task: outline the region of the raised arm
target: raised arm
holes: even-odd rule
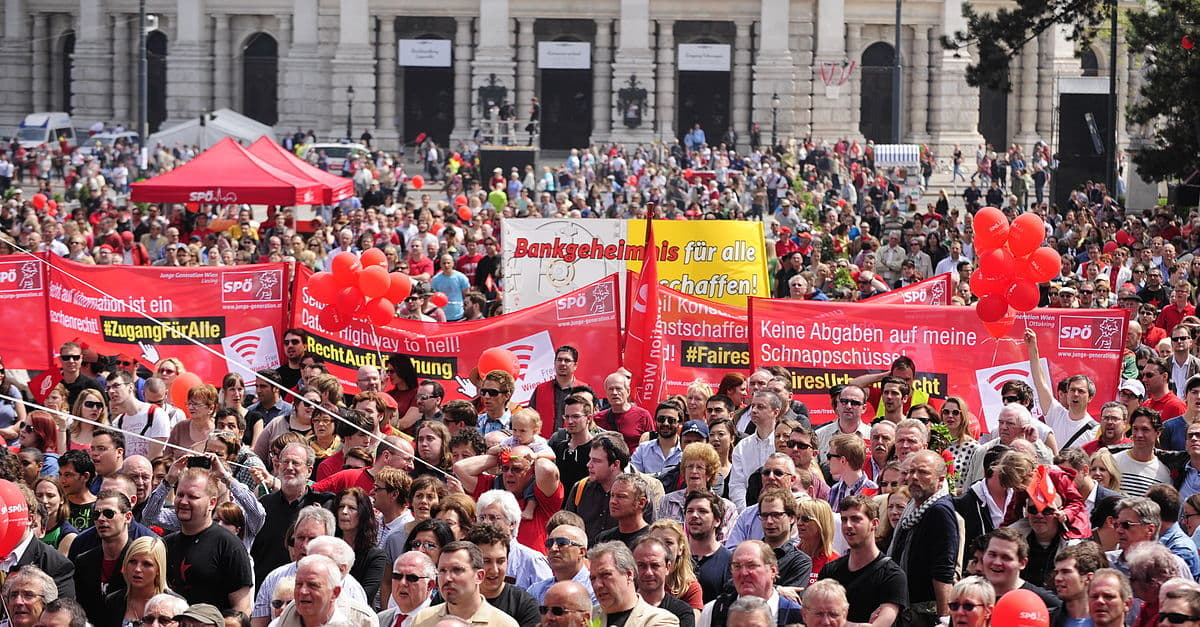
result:
[[[1053,391],[1050,386],[1048,373],[1041,367],[1036,334],[1031,328],[1026,328],[1024,338],[1029,354],[1031,376],[1033,380],[1042,414],[1047,414],[1054,400]]]

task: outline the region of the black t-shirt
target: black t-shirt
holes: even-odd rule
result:
[[[250,558],[241,541],[229,531],[220,525],[212,524],[202,532],[190,536],[178,531],[163,538],[167,553],[167,582],[171,589],[185,598],[190,604],[209,603],[222,610],[231,608],[229,594],[240,589],[254,586],[254,581]]]
[[[657,607],[669,611],[679,619],[680,627],[695,627],[695,613],[693,608],[685,602],[677,598],[670,595],[665,595],[662,601]]]
[[[82,531],[92,527],[95,517],[94,505],[95,501],[85,504],[76,504],[68,501],[69,513],[68,522],[79,530]]]
[[[616,521],[611,517],[608,506],[609,494],[599,482],[587,480],[581,487],[578,481],[566,492],[563,509],[578,514],[585,522],[585,530],[588,536],[590,546],[595,545],[599,540],[599,535],[603,532],[616,527]]]
[[[812,571],[813,564],[810,557],[790,542],[785,542],[782,546],[773,550],[777,560],[778,575],[776,581],[777,585],[783,586],[804,588],[808,585]]]
[[[869,622],[872,613],[884,603],[894,603],[902,610],[908,605],[908,589],[906,575],[897,563],[881,552],[874,561],[856,571],[851,571],[849,567],[849,555],[843,556],[829,562],[819,572],[819,579],[833,579],[845,588],[849,605],[848,622]]]
[[[63,383],[68,392],[68,402],[73,408],[80,393],[86,389],[93,389],[100,392],[103,397],[104,390],[98,381],[92,377],[81,373],[74,382],[68,383],[64,380]]]
[[[632,549],[633,542],[643,535],[647,534],[650,526],[646,525],[635,531],[630,533],[625,533],[621,532],[619,527],[614,527],[601,532],[597,536],[596,543],[612,541],[620,541]]]
[[[600,627],[623,627],[626,622],[631,615],[632,609],[628,610],[609,614],[607,614],[607,624]]]
[[[337,498],[335,494],[306,490],[304,496],[291,503],[287,502],[279,490],[258,499],[265,510],[265,521],[251,548],[251,553],[254,559],[255,582],[260,585],[263,579],[275,568],[291,561],[285,541],[286,530],[295,520],[300,510],[309,505],[316,504],[331,510]]]
[[[1026,581],[1020,589],[1028,590],[1034,592],[1044,603],[1052,615],[1058,608],[1062,606],[1062,602],[1055,594],[1044,588],[1038,586]]]
[[[590,450],[590,444],[580,445],[574,449],[570,449],[569,442],[570,437],[564,429],[559,429],[550,438],[548,444],[555,454],[557,464],[559,468],[561,481],[564,486],[572,486],[581,479],[588,476],[587,466]]]
[[[693,565],[696,577],[702,588],[703,598],[706,603],[714,600],[728,587],[732,585],[731,567],[732,551],[721,545],[715,552],[710,555],[702,557],[693,556]]]
[[[503,587],[500,594],[493,598],[485,598],[488,603],[502,612],[516,620],[520,627],[531,627],[540,624],[540,617],[537,600],[525,590],[506,583]]]
[[[300,379],[301,373],[299,368],[291,368],[286,362],[275,369],[280,376],[284,387],[290,390],[296,386]]]

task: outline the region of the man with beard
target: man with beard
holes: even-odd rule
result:
[[[485,577],[484,560],[482,553],[476,545],[465,541],[454,541],[442,547],[438,562],[438,590],[445,602],[422,610],[412,620],[411,627],[435,627],[443,618],[454,617],[461,619],[471,625],[487,625],[497,627],[519,627],[517,621],[490,605],[481,594],[480,585]]]
[[[732,582],[730,567],[732,552],[720,543],[717,538],[720,523],[725,513],[724,499],[710,492],[691,492],[686,496],[684,518],[695,575],[701,586],[704,600],[711,601]]]
[[[908,575],[909,607],[917,620],[930,625],[940,617],[949,615],[948,600],[957,569],[956,560],[959,544],[959,531],[957,517],[951,500],[943,484],[946,472],[946,464],[939,454],[924,449],[915,453],[904,462],[911,499],[895,531],[888,553]]]
[[[875,627],[886,627],[893,624],[907,604],[907,577],[897,564],[879,550],[875,541],[875,533],[879,523],[878,505],[870,498],[860,495],[854,495],[842,499],[839,505],[842,534],[850,550],[845,555],[826,564],[819,574],[819,579],[833,579],[845,588],[850,608],[848,617],[850,621]]]
[[[1130,410],[1125,404],[1119,401],[1110,401],[1102,405],[1100,415],[1100,428],[1098,437],[1082,445],[1081,449],[1089,456],[1093,455],[1102,447],[1114,447],[1125,444],[1130,444],[1131,440],[1127,436],[1129,426],[1128,417]],[[1164,430],[1169,426],[1165,423]],[[1199,385],[1200,380],[1196,380]]]
[[[467,533],[464,539],[476,545],[483,556],[484,576],[479,588],[484,600],[493,607],[516,620],[521,627],[531,627],[539,623],[538,602],[523,588],[506,582],[506,573],[510,547],[510,537],[506,528],[490,523],[477,523]]]
[[[297,513],[306,506],[316,504],[331,510],[336,500],[336,494],[316,492],[308,488],[308,482],[316,456],[311,448],[304,444],[294,443],[285,446],[279,454],[275,470],[281,488],[259,499],[266,513],[264,525],[256,537],[251,549],[251,554],[254,559],[255,578],[256,584],[261,584],[264,577],[274,569],[290,561],[283,539],[284,534],[296,519]]]
[[[163,538],[167,554],[167,580],[170,588],[192,603],[210,603],[221,609],[233,609],[248,614],[251,608],[250,594],[254,581],[249,556],[240,540],[224,527],[214,524],[213,513],[217,503],[217,482],[205,468],[189,468],[183,474],[175,488],[175,511],[180,524],[180,531]]]
[[[772,550],[776,558],[778,573],[776,580],[778,586],[790,588],[796,597],[810,582],[810,575],[813,571],[811,558],[797,547],[793,540],[796,522],[799,512],[795,496],[788,490],[780,488],[771,488],[764,491],[759,499],[758,504],[763,530],[763,540]]]
[[[294,388],[301,377],[301,362],[307,353],[306,340],[308,331],[298,328],[293,328],[285,331],[283,335],[283,342],[284,354],[288,363],[278,366],[276,370],[282,380],[283,386],[288,389]]]

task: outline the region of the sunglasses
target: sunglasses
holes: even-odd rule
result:
[[[1147,525],[1149,523],[1141,522],[1118,521],[1114,524],[1127,531],[1135,527]]]
[[[413,550],[422,549],[430,551],[437,550],[440,548],[436,543],[429,541],[416,541],[412,543],[411,547]]]
[[[1040,514],[1044,516],[1052,516],[1057,512],[1057,508],[1052,506],[1048,506],[1039,510],[1035,505],[1030,504],[1026,508],[1026,513],[1030,515],[1035,515]]]
[[[302,343],[302,340],[293,338],[294,339],[288,339],[284,340],[284,344],[287,345],[297,345]]]
[[[428,579],[428,577],[423,576],[412,573],[403,574],[398,572],[393,572],[392,575],[393,580],[397,581],[402,580],[411,583],[415,583],[421,580]]]
[[[87,400],[82,403],[83,407],[91,409],[101,409],[106,405],[101,401],[93,401]]]
[[[1178,625],[1187,622],[1200,620],[1200,616],[1193,616],[1175,612],[1159,612],[1156,617],[1155,622],[1167,621],[1172,624]]]
[[[160,368],[158,371],[158,375],[172,375],[177,374],[177,371],[173,369]]]
[[[545,548],[550,549],[556,547],[560,548],[571,547],[582,547],[585,545],[564,537],[556,537],[554,538],[548,538],[545,542]]]
[[[82,354],[72,355],[68,355],[60,354],[60,359],[64,361],[78,361],[82,359]]]
[[[763,476],[768,476],[783,477],[790,475],[786,471],[779,469],[765,469],[761,472]]]
[[[559,606],[548,606],[542,605],[538,608],[540,615],[544,616],[549,613],[555,616],[562,616],[569,612],[588,612],[591,610],[586,610],[566,608]]]
[[[130,361],[118,360],[118,365],[125,367],[131,367],[135,365],[135,361]]]
[[[865,405],[864,401],[861,401],[853,399],[839,398],[838,401],[841,405],[852,407],[859,407]]]
[[[492,388],[481,388],[479,391],[481,395],[491,397],[498,396],[504,393],[501,390]]]
[[[900,486],[902,484],[898,481],[894,481],[890,482],[878,482],[878,486],[881,488],[895,488]]]
[[[112,509],[104,509],[102,510],[98,510],[97,514],[104,518],[109,519],[113,519],[120,513],[116,510]]]
[[[141,623],[145,625],[157,623],[160,624],[172,624],[176,623],[173,617],[156,615],[148,615],[141,618]]]
[[[281,609],[289,602],[281,599],[275,599],[270,602],[273,609]]]
[[[811,444],[803,442],[793,441],[788,441],[786,445],[789,449],[805,450],[809,450],[813,448]]]
[[[29,423],[23,423],[21,426],[21,431],[28,433],[34,433],[34,427]]]
[[[950,601],[947,605],[951,611],[955,611],[962,610],[966,612],[972,612],[978,607],[983,607],[982,605],[969,602]]]
[[[1019,403],[1020,401],[1019,397],[1015,396],[1002,396],[1002,402],[1006,404],[1013,403]]]
[[[961,416],[961,410],[955,409],[944,409],[941,411],[942,415]]]
[[[681,421],[676,418],[672,418],[664,416],[656,417],[656,422],[669,425],[673,424],[677,424]]]

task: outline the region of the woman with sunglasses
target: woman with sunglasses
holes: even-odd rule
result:
[[[351,575],[362,585],[368,599],[374,599],[381,586],[388,561],[386,553],[378,545],[379,526],[370,498],[362,488],[356,486],[345,489],[339,494],[336,509],[337,537],[341,538],[354,549],[355,559],[350,571]]]
[[[10,442],[18,438],[18,425],[25,420],[26,416],[26,408],[22,402],[5,399],[0,399],[0,437],[6,442]],[[0,358],[0,391],[6,396],[21,400],[22,396],[17,386],[8,380],[2,358]]]
[[[272,597],[271,604],[272,620],[278,618],[282,613],[285,607],[294,600],[295,577],[283,577],[278,582],[275,587]]]
[[[963,398],[955,396],[949,396],[945,400],[940,411],[941,422],[947,427],[952,438],[951,442],[947,450],[951,452],[955,469],[962,471],[970,467],[975,452],[980,446],[973,436],[972,431],[972,425],[976,424],[975,419]]]
[[[39,539],[44,543],[55,548],[64,555],[68,554],[71,544],[80,531],[69,522],[70,510],[65,492],[58,477],[48,476],[43,476],[32,485],[36,500],[48,511],[46,529]]]
[[[840,556],[833,550],[834,522],[832,509],[827,501],[814,499],[805,499],[797,502],[799,513],[796,523],[799,540],[796,546],[812,558],[813,566],[810,577],[810,583],[815,582],[818,574],[823,566],[828,562]]]
[[[50,414],[39,409],[29,413],[26,420],[20,423],[20,432],[18,436],[18,449],[31,448],[42,450],[43,456],[41,474],[54,476],[58,474],[59,466],[58,462],[59,454],[57,447],[58,435],[58,428]]]
[[[140,624],[149,600],[156,595],[170,592],[167,586],[167,562],[165,545],[159,537],[151,535],[137,538],[128,545],[120,568],[126,587],[106,595],[105,602],[107,613],[107,621],[96,621],[97,627],[106,627],[110,626],[131,627]]]
[[[75,416],[79,417],[85,420],[72,420],[66,428],[60,423],[56,438],[59,445],[57,450],[65,452],[67,450],[89,450],[95,425],[93,423],[108,425],[108,410],[103,394],[99,391],[88,388],[81,391],[71,412]],[[52,389],[51,396],[56,392]]]
[[[949,603],[950,615],[950,624],[954,627],[985,627],[990,625],[990,620],[996,600],[994,588],[985,578],[978,576],[969,576],[956,583],[951,590]]]
[[[178,358],[171,357],[160,360],[156,365],[156,376],[164,381],[167,389],[169,392],[173,383],[178,376],[187,372],[182,363]]]

